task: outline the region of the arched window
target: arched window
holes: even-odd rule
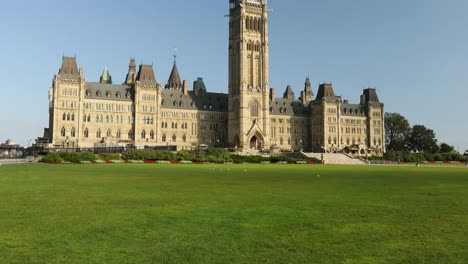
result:
[[[111,114],[110,119],[110,123],[113,123],[113,116]]]
[[[110,116],[106,115],[106,123],[109,123],[109,117]]]
[[[103,116],[101,114],[100,117],[99,122],[102,123],[103,123]]]
[[[165,123],[165,127],[167,130],[168,127],[168,123],[166,121]]]
[[[250,108],[251,112],[251,117],[258,117],[258,105],[257,101],[253,101],[251,104]]]
[[[76,133],[75,128],[72,128],[71,131],[71,137],[73,137],[73,139],[76,135]]]
[[[66,119],[66,115],[67,114],[63,113],[63,121],[67,120]]]
[[[63,126],[61,129],[61,136],[64,137],[65,137],[66,133],[66,130]]]
[[[150,132],[150,139],[153,140],[154,140],[155,134],[153,130]]]
[[[283,145],[284,142],[282,136],[280,139],[280,145]]]
[[[162,142],[166,142],[166,134],[163,134],[162,138]]]
[[[99,116],[97,114],[96,119],[96,123],[99,123]]]
[[[127,135],[128,139],[131,139],[129,140],[133,139],[133,131],[131,130],[129,130]]]
[[[187,138],[185,134],[184,134],[182,138],[184,143],[186,142]]]
[[[70,121],[71,117],[69,112],[67,115],[67,121]]]
[[[172,137],[172,142],[176,142],[176,138],[177,140],[175,133]]]
[[[89,132],[87,128],[84,130],[84,137],[87,138],[89,137]]]
[[[74,112],[71,116],[71,120],[74,121],[75,119],[75,117]]]
[[[83,122],[86,122],[87,120],[87,116],[85,114],[83,117]]]
[[[96,133],[96,138],[101,138],[101,132],[99,128]]]
[[[247,28],[245,29],[250,30],[249,16],[248,18],[247,16],[245,21],[246,27]]]
[[[146,133],[144,129],[141,133],[141,138],[144,139],[146,138]]]
[[[163,121],[161,124],[161,128],[165,128],[164,123]]]
[[[112,135],[111,131],[112,130],[108,129],[106,135],[106,137],[111,137]]]
[[[119,139],[121,138],[121,131],[119,130],[117,130],[116,134],[116,138]]]

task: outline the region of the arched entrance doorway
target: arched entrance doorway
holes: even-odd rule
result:
[[[256,135],[252,137],[250,141],[250,149],[262,149],[263,147],[263,141],[261,137],[257,135]]]

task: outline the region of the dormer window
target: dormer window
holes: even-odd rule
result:
[[[96,93],[97,98],[98,97],[101,97],[102,95],[101,91],[99,89]]]
[[[111,92],[109,91],[106,92],[106,97],[109,98],[111,98]]]

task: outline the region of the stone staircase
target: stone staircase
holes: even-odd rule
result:
[[[357,158],[352,158],[344,154],[338,153],[324,153],[323,155],[323,159],[325,164],[330,164],[351,165],[362,165],[366,164],[365,162]],[[302,153],[306,156],[313,159],[321,160],[321,153]]]

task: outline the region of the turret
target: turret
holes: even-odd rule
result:
[[[130,85],[134,84],[135,81],[137,76],[135,60],[136,59],[132,58],[130,60],[128,73],[126,77],[125,83],[124,84]]]
[[[143,65],[140,65],[137,77],[136,76],[136,81],[138,81],[142,84],[147,85],[155,85],[157,84],[154,72],[153,67],[152,65],[147,65],[141,64]]]
[[[178,89],[176,90],[182,89],[182,81],[181,81],[177,66],[176,62],[174,62],[172,70],[167,83],[165,87],[167,89]]]
[[[111,75],[110,75],[107,67],[105,68],[104,68],[103,72],[100,78],[100,83],[103,84],[112,84],[112,79]]]
[[[314,100],[314,95],[312,91],[311,86],[310,79],[308,78],[306,78],[305,86],[303,91],[301,93],[301,97],[300,99],[301,101],[304,105]]]
[[[60,69],[59,70],[58,74],[62,77],[67,78],[78,78],[80,75],[77,65],[76,57],[67,57],[63,56],[62,60],[62,64]]]
[[[294,93],[291,86],[289,85],[288,85],[284,93],[283,98],[286,99],[294,99]]]

